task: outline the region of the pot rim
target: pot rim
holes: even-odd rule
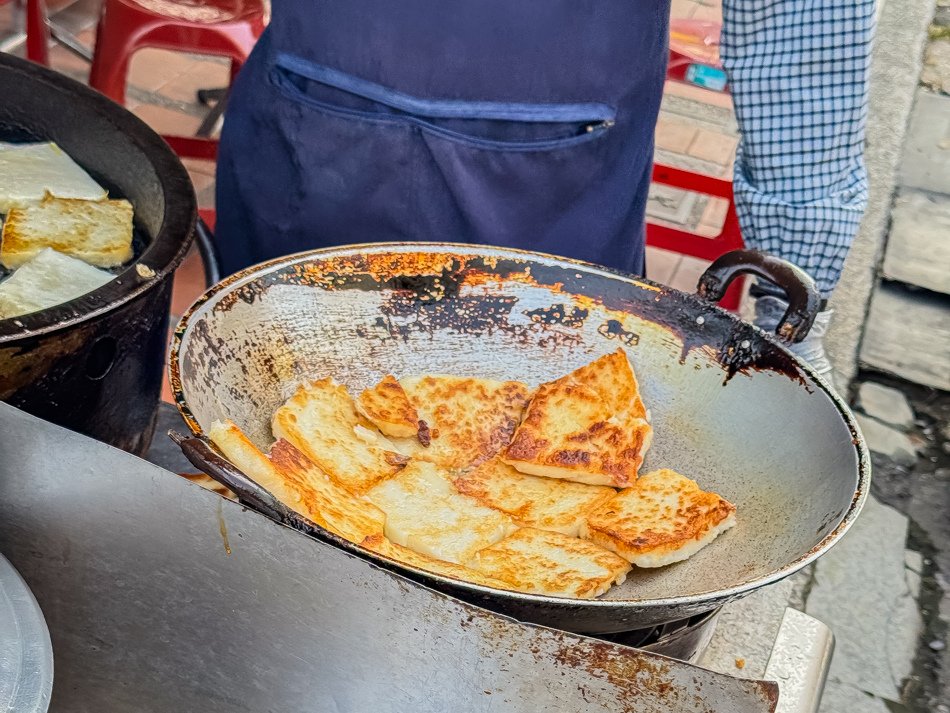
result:
[[[46,309],[16,317],[0,320],[0,347],[27,338],[51,334],[97,318],[120,307],[161,283],[178,267],[191,247],[197,215],[197,202],[190,177],[179,159],[159,135],[135,115],[98,92],[66,76],[32,62],[0,53],[0,69],[19,75],[15,81],[40,83],[87,106],[94,112],[106,117],[115,130],[127,136],[152,165],[158,178],[166,204],[161,226],[141,255],[106,285],[70,301]],[[147,265],[149,270],[144,277],[136,268],[140,264]],[[176,241],[169,238],[176,235],[188,236],[183,240]]]
[[[787,352],[810,383],[806,386],[825,392],[852,435],[852,444],[856,452],[857,475],[855,494],[836,526],[805,554],[762,576],[719,590],[655,599],[599,599],[585,600],[498,590],[409,566],[365,549],[327,531],[322,535],[345,550],[395,571],[411,572],[420,581],[438,582],[468,596],[503,596],[509,601],[551,607],[582,607],[609,610],[620,608],[652,610],[694,607],[708,603],[711,608],[788,577],[814,561],[839,541],[851,527],[860,513],[869,494],[871,466],[870,455],[854,415],[841,396],[824,381],[809,364],[786,350],[775,336],[752,325],[753,329],[773,346]],[[700,299],[696,296],[634,276],[583,261],[537,252],[495,246],[454,243],[412,242],[380,242],[336,246],[292,254],[252,266],[233,274],[210,288],[185,312],[175,328],[169,355],[170,384],[178,410],[191,431],[199,438],[208,439],[188,406],[182,387],[179,356],[183,345],[183,337],[201,308],[219,295],[282,267],[335,254],[380,251],[454,252],[460,255],[486,255],[548,261],[575,266],[588,272],[625,280],[648,287],[661,295],[670,293],[681,295],[705,309],[713,310],[736,322],[742,322],[737,315]]]

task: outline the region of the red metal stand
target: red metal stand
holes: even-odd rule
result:
[[[717,258],[724,253],[744,246],[733,200],[733,187],[731,181],[659,164],[654,166],[652,179],[655,183],[726,199],[729,203],[724,223],[718,235],[708,238],[667,226],[647,223],[646,240],[648,245],[710,261]],[[742,292],[742,280],[737,279],[720,302],[721,306],[734,311],[738,309]]]

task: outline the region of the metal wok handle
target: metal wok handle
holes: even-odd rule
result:
[[[202,438],[186,437],[170,429],[167,434],[181,448],[182,452],[190,462],[217,482],[234,492],[242,504],[283,524],[300,529],[308,529],[314,527],[308,525],[305,519],[279,501],[275,497],[248,478],[228,461],[217,453]]]
[[[707,301],[715,303],[723,297],[728,287],[737,276],[747,273],[768,281],[784,291],[789,306],[776,329],[776,334],[785,341],[800,342],[808,334],[821,307],[822,297],[813,279],[805,272],[791,263],[763,252],[752,250],[736,250],[724,254],[712,263],[699,279],[697,286],[697,295]]]

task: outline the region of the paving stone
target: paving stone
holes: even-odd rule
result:
[[[683,256],[674,252],[650,246],[646,246],[646,274],[649,279],[662,284],[669,284],[669,283]]]
[[[873,452],[885,456],[899,465],[910,466],[914,465],[917,459],[916,450],[913,443],[907,435],[880,422],[858,413],[856,419],[869,448]]]
[[[730,164],[734,157],[738,138],[732,135],[702,129],[697,132],[688,149],[688,155],[725,166]]]
[[[724,224],[730,204],[728,200],[720,198],[713,198],[708,201],[700,219],[700,226],[708,228],[713,231],[712,235],[718,235]]]
[[[697,283],[700,277],[709,266],[710,262],[697,258],[688,255],[684,255],[674,275],[671,277],[670,286],[674,288],[691,294],[696,292]]]
[[[828,680],[826,684],[818,713],[889,713],[889,709],[884,701],[849,684],[834,680]]]
[[[655,163],[670,166],[692,172],[717,177],[731,177],[733,170],[729,167],[682,154],[675,153],[658,147],[655,151]]]
[[[947,191],[950,186],[950,97],[928,93],[927,89],[919,88],[916,94],[916,102],[912,115],[900,171],[901,185],[939,193]]]
[[[925,55],[923,68],[920,79],[921,83],[936,91],[950,93],[950,38],[945,37],[932,41],[929,45]],[[945,8],[946,15],[950,16],[950,8]]]
[[[151,104],[142,104],[135,107],[133,111],[138,117],[144,121],[155,131],[161,134],[185,136],[193,136],[200,125],[200,119],[190,115],[164,107]]]
[[[725,101],[729,95],[720,95],[723,101],[716,101],[716,94],[696,86],[694,91],[678,90],[663,96],[661,106],[661,115],[679,119],[697,127],[737,135],[738,129],[734,112],[730,101]],[[692,90],[692,85],[681,85]]]
[[[947,296],[920,292],[914,293],[893,285],[882,285],[874,292],[860,354],[861,360],[874,367],[895,374],[913,382],[945,390],[950,390],[950,325],[950,300]]]
[[[924,559],[922,554],[913,550],[905,550],[905,567],[910,570],[918,574],[923,573]]]
[[[814,569],[814,564],[810,564],[788,579],[792,582],[792,589],[789,599],[789,606],[805,612],[807,595],[813,583]]]
[[[941,195],[912,190],[902,190],[895,202],[883,268],[884,276],[936,291],[950,294],[950,196]],[[950,184],[943,190],[950,192]]]
[[[858,407],[867,415],[877,420],[903,430],[908,430],[914,426],[914,413],[903,393],[896,389],[873,382],[863,382],[859,388],[858,395]]]
[[[725,605],[719,615],[715,632],[708,646],[699,659],[698,665],[731,675],[746,678],[762,678],[793,589],[792,579],[785,579],[780,582],[760,589],[741,600]],[[744,666],[740,670],[736,665],[737,658],[744,660]]]
[[[907,584],[905,573],[905,547],[908,519],[896,510],[880,503],[872,495],[854,526],[838,545],[817,561],[814,584],[806,602],[806,612],[827,624],[836,636],[836,648],[829,673],[831,680],[857,688],[857,692],[831,688],[823,701],[822,711],[852,713],[877,710],[872,699],[857,695],[861,691],[899,703],[902,682],[910,673],[922,621]],[[857,701],[863,701],[867,707],[857,706]]]
[[[825,344],[835,368],[836,382],[844,389],[857,372],[858,358],[868,307],[878,276],[877,270],[884,247],[897,180],[897,173],[921,66],[928,24],[934,13],[934,0],[889,0],[879,4],[880,18],[876,31],[872,57],[865,162],[869,176],[870,193],[866,212],[846,262],[841,280],[835,291],[831,305],[835,313]]]
[[[919,600],[922,581],[923,561],[923,557],[921,553],[911,550],[905,550],[905,578],[911,595],[915,600]]]
[[[682,226],[686,226],[700,195],[695,193],[660,184],[654,184],[650,187],[646,211],[648,218],[657,219]]]
[[[671,18],[680,19],[689,19],[698,8],[699,4],[693,0],[672,0],[670,13]]]
[[[661,115],[657,123],[655,133],[655,142],[657,148],[680,154],[686,154],[698,131],[696,127],[688,123],[669,119]]]
[[[711,91],[686,82],[667,80],[664,85],[664,100],[668,97],[677,97],[695,101],[721,109],[733,111],[732,99],[730,93]]]

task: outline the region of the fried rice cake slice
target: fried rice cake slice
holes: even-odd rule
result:
[[[378,384],[361,392],[357,400],[357,408],[360,414],[375,425],[384,435],[396,438],[408,438],[419,437],[421,432],[424,440],[428,426],[422,420],[403,387],[393,375],[386,375]]]
[[[507,582],[512,588],[523,592],[583,599],[595,598],[605,593],[615,584],[622,584],[631,568],[629,562],[615,554],[590,542],[558,533],[530,528],[522,528],[495,544],[478,551],[468,566],[494,578]]]
[[[361,546],[368,550],[400,563],[436,574],[479,585],[500,589],[511,589],[511,585],[491,577],[471,568],[441,560],[418,553],[408,548],[396,544],[381,535],[373,535],[364,539]]]
[[[634,482],[652,439],[652,431],[633,370],[624,351],[619,349],[558,379],[541,385],[526,408],[524,416],[503,456],[504,461],[523,473],[596,485],[626,487]]]
[[[672,470],[661,469],[641,476],[632,487],[625,489],[590,513],[581,529],[581,536],[620,555],[638,567],[659,567],[685,560],[714,540],[718,535],[736,524],[736,507],[716,493],[703,491],[696,482]]]
[[[310,460],[345,488],[355,494],[361,495],[378,483],[398,473],[407,464],[408,458],[396,451],[391,443],[358,413],[355,402],[345,387],[337,383],[331,378],[325,378],[302,385],[272,416],[272,430],[275,437],[284,439],[306,455]]]
[[[578,537],[580,527],[589,512],[616,494],[613,488],[529,475],[520,472],[496,457],[453,479],[456,489],[461,493],[474,498],[483,504],[508,514],[518,526],[557,532],[572,537]]]
[[[367,498],[386,514],[385,536],[394,543],[424,555],[457,564],[462,564],[473,556],[477,551],[502,539],[516,528],[508,516],[458,492],[452,483],[448,473],[435,464],[427,461],[413,460],[399,475],[376,486],[367,493]]]
[[[422,420],[428,425],[428,439],[407,439],[394,441],[400,451],[414,458],[428,460],[448,469],[461,470],[488,460],[507,445],[521,418],[522,413],[530,395],[528,387],[521,382],[441,375],[428,375],[400,379],[401,383]]]
[[[375,535],[383,536],[386,515],[364,497],[354,495],[338,484],[290,443],[280,439],[272,446],[269,457],[259,450],[232,421],[218,422],[212,424],[209,434],[211,441],[238,469],[284,504],[316,524],[354,543],[361,543],[365,538]]]

